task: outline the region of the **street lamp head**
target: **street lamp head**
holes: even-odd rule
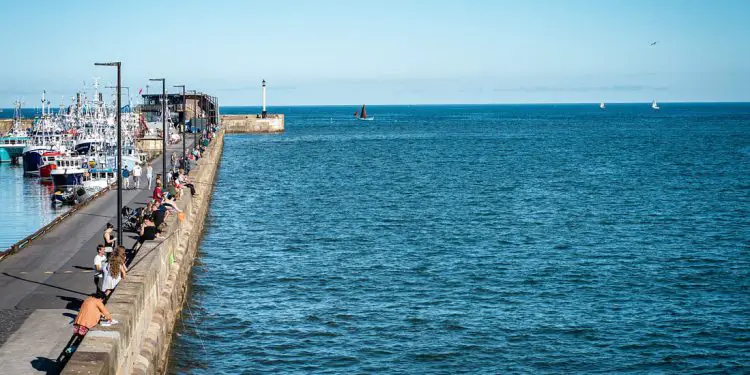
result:
[[[185,88],[185,85],[174,85],[173,87]]]
[[[148,80],[151,81],[163,81],[161,82],[165,81],[165,78],[152,78]]]
[[[94,63],[95,66],[120,66],[121,62],[108,62],[106,63]]]

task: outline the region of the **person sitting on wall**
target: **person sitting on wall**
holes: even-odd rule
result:
[[[58,359],[60,363],[64,357],[73,353],[90,329],[97,325],[102,317],[105,319],[101,324],[103,326],[108,326],[119,323],[118,321],[113,319],[110,313],[103,304],[104,292],[97,292],[92,294],[84,300],[76,317],[73,323],[73,333],[74,333],[63,352]]]
[[[153,206],[152,217],[152,221],[157,228],[161,230],[166,219],[167,215],[167,211],[166,207],[163,208],[156,203]]]
[[[182,185],[190,189],[191,195],[193,197],[197,196],[194,184],[193,185],[192,181],[187,173],[182,169],[181,168],[178,172],[177,181]]]
[[[166,192],[172,197],[176,200],[178,200],[180,196],[179,193],[179,186],[175,180],[172,180],[167,188]]]
[[[139,242],[143,242],[145,241],[158,239],[162,238],[160,235],[161,232],[159,231],[154,222],[147,218],[146,218],[140,228],[139,233]]]

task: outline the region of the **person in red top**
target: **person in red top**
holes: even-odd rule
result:
[[[157,181],[156,186],[154,189],[153,193],[152,198],[153,199],[159,202],[161,202],[163,198],[163,192],[161,186],[161,182]]]

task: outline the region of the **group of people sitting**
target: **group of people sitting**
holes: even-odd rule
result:
[[[114,226],[108,222],[103,235],[104,243],[97,246],[97,254],[94,259],[94,268],[96,291],[83,301],[81,308],[73,323],[74,334],[58,360],[73,353],[83,338],[89,330],[98,324],[107,326],[118,323],[111,315],[104,304],[121,280],[125,279],[128,271],[127,265],[133,253],[139,249],[145,241],[159,239],[166,226],[166,219],[176,213],[179,217],[182,212],[176,203],[183,195],[183,191],[189,190],[192,196],[197,196],[193,182],[185,171],[185,162],[178,169],[173,159],[173,167],[168,179],[166,189],[161,175],[156,176],[156,184],[150,201],[143,207],[136,210],[139,240],[129,254],[121,244],[117,244],[117,239],[114,235]],[[197,160],[201,158],[211,140],[215,137],[216,127],[204,131],[200,141],[186,157],[192,160]],[[151,181],[150,175],[151,169],[149,165],[148,170],[149,186]]]
[[[182,211],[177,205],[177,201],[183,197],[185,190],[189,190],[192,197],[197,195],[193,182],[183,169],[179,168],[177,171],[173,171],[166,188],[163,187],[164,183],[161,175],[157,175],[155,187],[152,194],[152,199],[141,209],[137,210],[138,220],[138,231],[139,239],[136,245],[139,249],[145,241],[161,239],[161,234],[165,229],[166,225],[166,220],[172,215],[179,215]]]

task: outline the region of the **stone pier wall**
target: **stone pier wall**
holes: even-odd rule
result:
[[[268,114],[266,119],[260,118],[260,115],[227,115],[221,116],[221,122],[224,129],[226,129],[227,133],[279,133],[284,132],[285,127],[283,114]]]
[[[61,373],[66,375],[81,374],[113,375],[118,374],[156,374],[165,372],[175,322],[181,311],[193,262],[203,229],[223,148],[224,129],[211,144],[209,149],[190,175],[195,182],[198,197],[182,199],[177,205],[186,213],[186,221],[180,222],[175,216],[167,220],[168,228],[163,242],[149,241],[142,247],[131,264],[126,278],[117,288],[107,303],[107,308],[120,323],[110,327],[97,326],[89,332]]]
[[[0,119],[0,135],[3,135],[12,129],[13,125],[13,120],[11,119]],[[23,119],[21,120],[22,124],[22,129],[27,129],[31,127],[33,123],[33,119]]]

